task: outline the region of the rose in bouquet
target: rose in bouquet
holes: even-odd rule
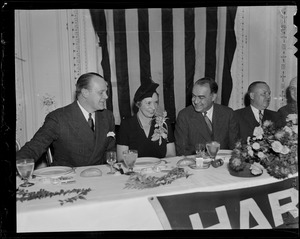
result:
[[[298,142],[298,135],[297,114],[289,114],[286,119],[287,123],[283,128],[276,130],[272,121],[265,121],[263,125],[255,128],[252,136],[247,138],[247,144],[243,144],[239,141],[233,151],[229,163],[230,168],[235,171],[242,171],[246,166],[251,165],[250,170],[252,174],[258,174],[262,173],[263,166],[270,175],[276,178],[285,178],[290,174],[298,173],[298,160],[297,156]]]

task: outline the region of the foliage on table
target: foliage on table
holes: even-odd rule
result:
[[[163,185],[170,184],[175,180],[183,177],[187,178],[191,175],[182,168],[180,168],[176,167],[169,172],[165,175],[160,177],[153,176],[145,174],[137,173],[131,175],[125,185],[125,188],[132,188],[139,189],[152,188],[157,187]]]
[[[86,194],[92,190],[89,188],[87,189],[79,189],[65,190],[61,189],[60,191],[53,192],[45,190],[46,189],[41,189],[38,191],[30,192],[27,190],[22,189],[18,189],[17,194],[16,200],[21,202],[26,201],[34,200],[37,199],[41,199],[49,197],[51,198],[52,197],[61,195],[66,196],[64,195],[75,193],[76,195],[72,197],[62,200],[57,200],[61,203],[59,204],[62,205],[69,202],[72,203],[78,199],[82,199],[86,200],[85,195],[88,195]]]
[[[298,160],[297,156],[298,144],[298,123],[296,114],[289,114],[286,120],[287,122],[286,126],[276,130],[272,121],[265,121],[263,125],[255,128],[252,136],[247,138],[247,144],[242,144],[240,141],[236,143],[235,149],[233,151],[229,163],[230,168],[235,171],[242,171],[249,163],[255,166],[262,165],[270,175],[276,178],[286,178],[290,174],[298,173]],[[252,167],[252,174],[258,173],[259,169],[258,167]]]

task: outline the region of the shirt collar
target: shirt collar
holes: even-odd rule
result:
[[[83,114],[86,120],[88,121],[89,116],[89,112],[86,111],[81,105],[77,99],[77,103]],[[92,115],[92,117],[95,123],[95,112],[93,112]]]
[[[260,110],[255,107],[251,105],[250,105],[252,110],[255,114],[259,114],[259,111],[263,112],[261,113],[264,114],[264,110]]]
[[[208,113],[206,114],[207,116],[210,120],[212,123],[212,118],[214,105],[212,105],[212,107],[207,111],[206,112]]]
[[[255,117],[255,119],[259,122],[260,122],[259,117],[259,110],[253,106],[251,105],[250,104],[253,113]],[[264,114],[264,110],[260,110],[262,111],[262,114]]]

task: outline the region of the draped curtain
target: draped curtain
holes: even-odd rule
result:
[[[214,77],[219,85],[218,103],[226,104],[230,94],[229,106],[234,109],[244,107],[244,96],[250,83],[256,80],[266,81],[270,85],[272,98],[269,109],[277,110],[286,103],[285,91],[291,79],[297,75],[296,40],[295,35],[297,31],[294,20],[297,10],[297,6],[254,6],[231,8],[222,7],[206,8],[105,10],[74,9],[70,10],[15,10],[16,100],[16,137],[22,145],[31,138],[43,122],[46,114],[55,108],[59,108],[72,102],[76,81],[81,74],[91,71],[97,71],[109,80],[110,97],[107,102],[107,108],[113,110],[118,125],[121,118],[131,114],[131,106],[134,93],[144,79],[149,80],[149,76],[159,84],[160,105],[165,108],[173,121],[180,110],[190,103],[191,88],[194,81],[206,75]],[[51,74],[48,72],[51,65]]]
[[[191,95],[193,83],[200,78],[207,76],[212,77],[219,85],[217,102],[228,106],[232,88],[231,66],[236,46],[236,41],[234,29],[234,25],[237,7],[207,7],[207,8],[149,9],[140,9],[90,10],[93,25],[97,34],[101,51],[101,66],[99,71],[103,73],[105,78],[109,83],[109,90],[110,96],[106,107],[114,112],[116,124],[120,123],[121,119],[132,115],[132,106],[134,93],[141,84],[151,80],[159,84],[158,92],[160,96],[160,106],[167,111],[171,122],[175,122],[178,112],[191,103]]]
[[[298,67],[296,54],[297,50],[295,44],[297,40],[295,36],[297,29],[294,23],[294,17],[297,11],[297,6],[256,6],[251,7],[238,7],[235,22],[235,32],[237,40],[237,45],[231,69],[233,84],[233,88],[229,104],[233,109],[244,108],[244,97],[248,87],[253,81],[264,81],[270,86],[271,92],[271,100],[269,109],[277,111],[282,106],[286,104],[286,90],[289,83],[292,78],[297,76],[297,71]]]

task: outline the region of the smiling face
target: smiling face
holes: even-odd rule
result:
[[[253,92],[250,92],[251,105],[252,105],[259,110],[263,110],[267,108],[268,107],[270,103],[271,97],[270,98],[271,93],[270,89],[268,85],[263,83],[259,83],[255,85],[252,91]]]
[[[144,116],[147,118],[152,118],[154,115],[158,107],[159,101],[158,95],[155,91],[152,96],[153,97],[148,97],[143,99],[143,100],[138,103],[139,112]]]
[[[192,92],[192,103],[194,107],[195,111],[200,112],[204,112],[208,110],[212,107],[213,103],[217,96],[215,93],[211,93],[211,91],[208,83],[204,83],[206,84],[200,85],[198,84],[194,85]]]
[[[97,76],[93,76],[90,81],[88,89],[82,89],[82,93],[85,99],[86,103],[87,111],[89,112],[93,112],[99,110],[103,110],[105,107],[105,103],[108,97],[107,92],[107,84],[104,79],[101,78]]]

